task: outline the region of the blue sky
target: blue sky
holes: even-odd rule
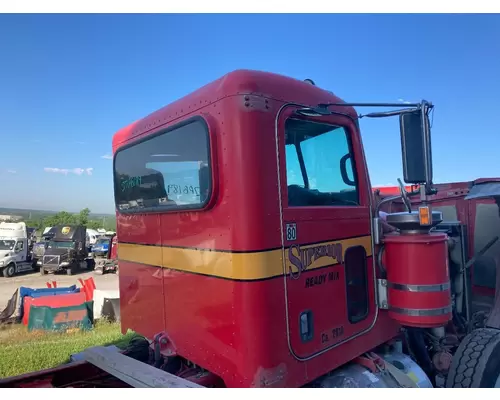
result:
[[[87,206],[94,212],[113,212],[112,163],[102,156],[111,155],[111,137],[116,130],[234,69],[245,68],[272,71],[301,79],[312,78],[319,86],[331,90],[346,101],[417,101],[424,98],[436,104],[433,125],[434,180],[438,182],[467,180],[488,176],[500,176],[498,127],[492,120],[497,111],[500,88],[500,17],[492,15],[117,15],[9,15],[0,15],[0,125],[1,153],[0,164],[1,206],[75,211]],[[362,134],[373,184],[390,184],[402,176],[398,120],[377,120],[361,121]]]

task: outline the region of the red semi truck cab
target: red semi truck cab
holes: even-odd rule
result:
[[[376,259],[380,248],[378,228],[373,226],[377,211],[367,168],[355,107],[313,84],[270,73],[243,70],[232,72],[117,132],[113,138],[114,191],[116,204],[121,300],[121,320],[123,332],[130,328],[150,339],[161,337],[158,350],[164,355],[181,357],[218,376],[230,387],[300,387],[399,335],[403,318],[393,318],[377,297],[382,277]],[[426,121],[429,103],[423,102],[404,112],[383,115],[399,115],[404,142],[403,154],[405,182],[423,186],[422,196],[433,193],[429,127]],[[437,257],[434,261],[437,279],[446,276],[446,234],[437,237]],[[440,304],[444,311],[437,324],[451,319],[449,286],[437,302],[424,294],[414,300]],[[420,161],[412,152],[421,145],[423,157]],[[419,318],[414,318],[412,324],[424,324]],[[407,142],[421,137],[422,142]],[[419,268],[415,262],[408,268]]]

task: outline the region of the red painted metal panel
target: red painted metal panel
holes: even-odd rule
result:
[[[131,243],[249,253],[282,248],[275,131],[276,111],[287,101],[311,105],[326,102],[341,102],[337,97],[319,88],[296,80],[275,75],[250,71],[241,71],[229,75],[162,109],[118,132],[113,138],[113,151],[134,139],[157,132],[196,115],[204,117],[211,131],[212,177],[216,183],[210,207],[204,211],[192,212],[126,215],[117,213],[117,233],[121,243]],[[369,316],[354,327],[344,323],[347,336],[362,331],[374,322],[373,329],[353,340],[306,361],[299,361],[290,349],[287,337],[286,297],[283,276],[251,281],[239,281],[168,269],[167,259],[160,260],[167,268],[162,269],[122,259],[119,250],[120,266],[120,299],[122,330],[130,328],[150,338],[165,330],[180,355],[222,377],[228,387],[269,386],[297,387],[304,384],[389,339],[397,333],[398,325],[382,312],[374,323],[375,301],[371,253],[368,257]],[[301,224],[301,243],[332,241],[351,236],[370,236],[369,201],[371,194],[361,141],[352,122],[344,118],[351,131],[360,187],[361,207],[320,210],[309,213],[292,213],[287,215]],[[302,306],[311,305],[320,321],[330,314],[337,317],[319,323],[322,328],[331,328],[332,320],[345,321],[340,316],[345,310],[345,288],[327,293],[321,289],[300,302],[300,298],[306,295],[302,286],[290,289],[292,318],[297,318]],[[354,109],[341,107],[338,111],[355,115]],[[291,340],[296,342],[296,330],[291,330]],[[345,278],[341,274],[338,289]],[[312,351],[305,348],[301,355]],[[319,331],[314,346],[321,336]]]
[[[63,295],[47,296],[36,298],[26,296],[24,299],[24,311],[22,321],[23,325],[27,325],[29,320],[29,314],[31,306],[47,306],[56,308],[58,307],[75,306],[83,304],[86,300],[86,296],[84,292],[78,292],[80,293],[65,294]]]
[[[159,282],[154,276],[159,269],[126,262],[120,264],[120,273],[122,328],[131,328],[151,338],[162,330],[166,330],[179,354],[184,357],[222,377],[228,387],[273,386],[296,387],[302,385],[313,376],[318,376],[348,361],[353,354],[360,355],[363,351],[391,338],[399,326],[384,314],[380,316],[375,327],[358,341],[350,342],[307,362],[299,362],[291,355],[286,339],[286,321],[284,313],[284,295],[283,278],[251,282],[241,282],[163,269],[165,299],[165,312],[157,305],[161,303],[162,292]],[[330,304],[333,311],[337,304]]]
[[[128,328],[136,330],[139,333],[150,339],[160,332],[164,331],[165,327],[165,314],[163,304],[163,279],[160,268],[152,267],[120,260],[120,267],[119,281],[120,293],[120,315],[122,331],[125,334]],[[183,298],[179,298],[176,313],[183,313]]]

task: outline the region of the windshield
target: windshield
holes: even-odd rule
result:
[[[62,242],[50,240],[47,247],[50,248],[70,249],[74,248],[74,243],[72,242]]]
[[[110,239],[98,239],[95,244],[97,246],[105,245],[109,245]]]
[[[13,240],[0,240],[0,250],[13,250],[15,245],[15,241]]]

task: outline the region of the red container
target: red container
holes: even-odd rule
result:
[[[427,234],[394,234],[388,235],[384,238],[385,248],[385,266],[387,273],[387,280],[389,315],[403,326],[427,328],[445,326],[452,317],[452,308],[448,259],[447,235],[443,233],[429,233]]]
[[[86,302],[86,294],[83,292],[77,292],[79,293],[74,293],[59,295],[47,296],[36,298],[29,297],[25,297],[24,302],[24,311],[22,321],[23,325],[28,325],[29,319],[30,310],[31,306],[49,306],[55,308],[60,307],[64,307],[80,305]]]

